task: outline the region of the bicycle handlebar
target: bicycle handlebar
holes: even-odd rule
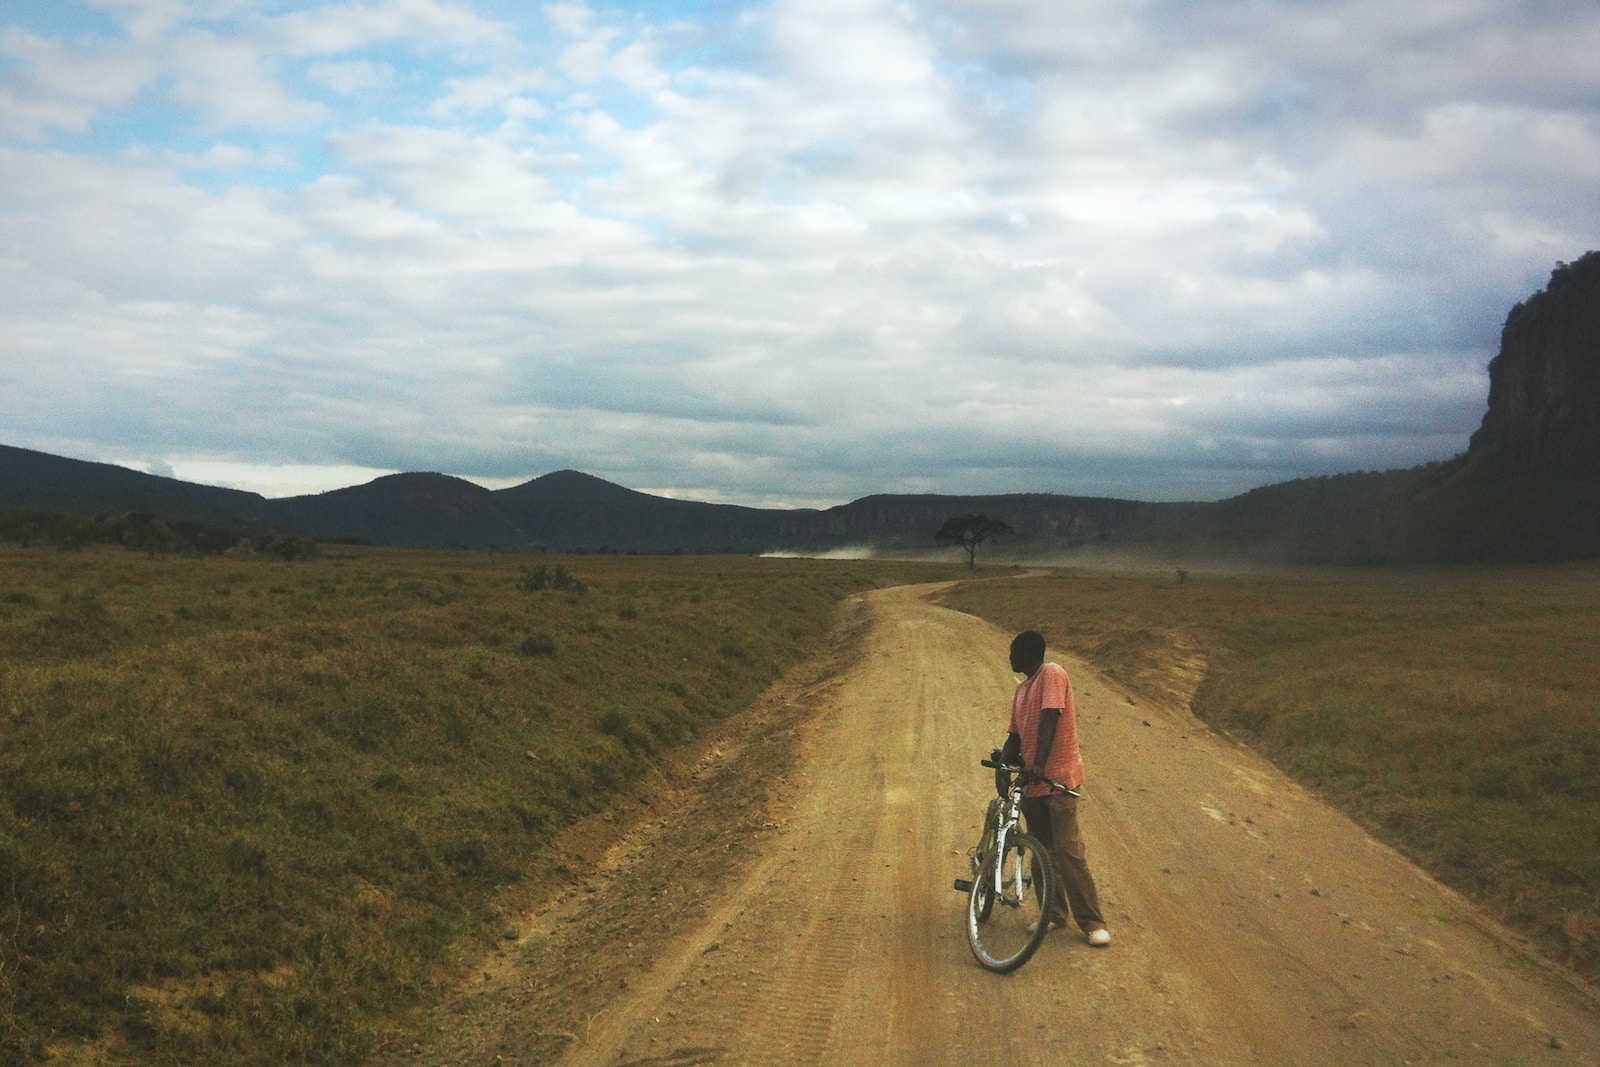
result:
[[[998,760],[982,759],[981,765],[998,771],[1017,774],[1019,785],[1025,786],[1029,784],[1041,783],[1049,786],[1052,791],[1076,797],[1080,794],[1070,787],[1047,777],[1030,773],[1023,765],[1004,763]]]

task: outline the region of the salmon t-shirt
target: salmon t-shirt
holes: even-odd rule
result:
[[[1056,707],[1060,712],[1052,750],[1043,764],[1045,776],[1076,790],[1083,784],[1085,774],[1078,740],[1076,714],[1069,675],[1058,663],[1046,662],[1032,677],[1019,683],[1014,696],[1009,730],[1019,736],[1024,765],[1039,765],[1035,752],[1039,720],[1043,709]],[[1048,786],[1037,785],[1027,788],[1028,795],[1047,795],[1050,791]]]

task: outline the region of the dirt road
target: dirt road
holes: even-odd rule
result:
[[[996,977],[974,964],[961,929],[962,896],[953,891],[992,785],[976,761],[1001,740],[1013,677],[1006,668],[1007,633],[928,603],[926,588],[870,593],[860,606],[859,653],[835,675],[775,696],[745,736],[730,736],[662,781],[637,830],[613,843],[572,844],[573,885],[556,905],[521,923],[517,938],[433,1027],[437,1040],[395,1053],[395,1064],[561,1064],[567,1067],[829,1064],[1328,1064],[1600,1064],[1600,1004],[1593,992],[1534,962],[1513,937],[1250,753],[1211,734],[1181,707],[1136,706],[1062,649],[1051,652],[1073,675],[1088,768],[1082,819],[1114,944],[1091,949],[1074,930],[1054,933],[1019,973]]]

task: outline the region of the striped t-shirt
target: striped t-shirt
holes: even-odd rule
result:
[[[1069,675],[1058,663],[1046,662],[1032,677],[1019,683],[1014,696],[1009,730],[1019,736],[1024,765],[1033,766],[1040,762],[1035,759],[1038,726],[1042,709],[1059,708],[1060,714],[1051,753],[1043,763],[1045,775],[1075,790],[1082,785],[1085,775],[1078,739],[1076,714]],[[1044,795],[1051,792],[1046,785],[1028,787],[1027,795]]]

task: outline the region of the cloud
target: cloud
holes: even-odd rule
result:
[[[1204,5],[1012,0],[782,0],[726,6],[483,5],[425,0],[261,6],[104,1],[121,33],[0,24],[0,416],[19,444],[281,487],[315,467],[339,473],[425,469],[503,481],[573,466],[633,485],[722,500],[820,503],[883,491],[1056,491],[1153,498],[1212,498],[1292,476],[1411,465],[1459,452],[1480,417],[1500,321],[1556,264],[1596,246],[1600,219],[1599,15],[1588,5]]]
[[[499,25],[474,13],[468,6],[425,0],[390,0],[374,3],[331,3],[260,20],[264,38],[271,41],[276,49],[295,55],[339,55],[384,43],[402,42],[415,51],[430,51],[447,46],[463,48],[491,47],[509,43]]]
[[[159,40],[174,27],[205,14],[226,17],[245,6],[248,0],[218,0],[214,3],[197,3],[193,0],[89,0],[88,6],[109,12],[122,23],[131,39],[141,43]]]
[[[337,93],[345,95],[355,95],[367,90],[387,88],[394,82],[396,76],[392,66],[365,60],[322,62],[312,64],[307,70],[307,81],[327,87]]]
[[[0,59],[9,74],[0,85],[0,135],[33,141],[51,129],[83,132],[104,109],[132,104],[159,66],[152,58],[122,46],[86,49],[12,27],[0,28]]]

